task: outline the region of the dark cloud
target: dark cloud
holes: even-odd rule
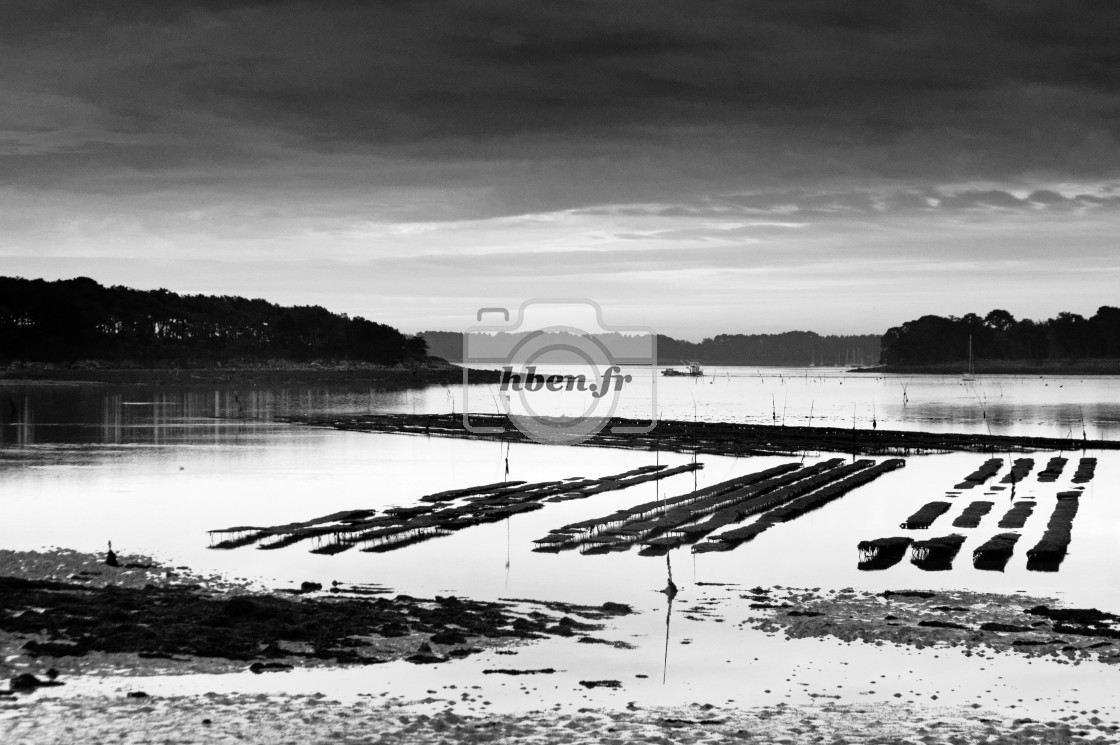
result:
[[[197,141],[227,140],[239,125],[304,149],[406,150],[410,157],[468,158],[479,148],[483,157],[543,157],[588,143],[624,143],[683,152],[740,151],[769,175],[906,174],[926,168],[936,177],[1000,177],[1033,170],[1116,172],[1115,143],[1120,128],[1120,7],[1106,2],[857,3],[793,0],[780,3],[626,1],[618,2],[293,2],[7,3],[1,19],[5,85],[50,92],[98,107],[105,130],[161,137],[168,159]]]

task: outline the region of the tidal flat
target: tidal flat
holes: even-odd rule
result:
[[[663,390],[666,410],[695,410],[713,422],[766,405],[742,420],[761,426],[788,397],[788,420],[843,428],[852,398],[874,402],[879,428],[1048,437],[1058,448],[866,456],[876,463],[900,456],[906,463],[805,512],[796,504],[747,541],[725,550],[693,554],[696,521],[666,520],[688,540],[648,552],[642,526],[609,527],[561,552],[538,551],[534,541],[559,529],[692,495],[722,494],[703,521],[723,515],[704,540],[755,524],[754,506],[812,495],[788,490],[797,473],[852,465],[851,453],[822,451],[744,455],[609,448],[568,448],[302,426],[282,417],[446,414],[455,395],[438,386],[413,391],[300,388],[31,387],[15,391],[23,421],[0,423],[4,678],[30,675],[60,684],[0,696],[0,733],[13,742],[201,740],[540,741],[805,741],[1044,742],[1117,740],[1116,615],[1120,609],[1113,555],[1119,516],[1120,459],[1112,449],[1073,449],[1084,428],[1090,440],[1113,439],[1115,405],[1059,380],[993,379],[972,387],[926,378],[904,380],[731,370],[725,377]],[[208,531],[235,526],[302,526],[331,515],[386,516],[393,527],[430,514],[488,519],[370,553],[360,541],[337,553],[314,553],[315,541],[214,549]],[[1057,527],[1069,533],[1066,554],[1045,572],[1028,560],[1073,492],[1079,508]],[[976,565],[975,554],[991,537],[1011,530],[1021,538],[999,570]],[[867,565],[860,543],[905,536],[904,551]],[[540,506],[493,517],[488,498],[518,499],[519,482]],[[912,546],[957,533],[949,560],[931,561]],[[950,505],[926,526],[899,527],[932,500]],[[753,475],[771,469],[793,480],[764,495]],[[659,467],[670,475],[602,488],[621,474],[647,474]],[[1020,502],[1034,503],[1017,529],[999,527]],[[109,539],[121,566],[103,565]],[[1085,421],[1062,418],[1081,407]],[[1084,459],[1095,459],[1088,481]]]
[[[684,705],[642,700],[643,673],[602,680],[576,680],[556,669],[524,666],[525,646],[552,634],[560,645],[604,644],[631,651],[639,645],[610,642],[590,634],[616,632],[611,620],[631,614],[627,605],[582,606],[514,599],[500,605],[353,593],[354,588],[292,588],[276,591],[195,575],[184,567],[162,567],[147,557],[120,556],[121,567],[106,567],[102,557],[60,550],[34,553],[1,552],[5,617],[0,644],[12,691],[0,698],[0,724],[11,742],[124,741],[222,741],[297,742],[356,736],[371,742],[496,741],[601,742],[643,738],[669,742],[776,741],[873,742],[1114,742],[1120,729],[1115,710],[1092,697],[1072,698],[1040,720],[1038,701],[995,704],[990,695],[965,703],[955,683],[935,679],[919,683],[865,669],[835,687],[821,685],[820,660],[796,664],[786,682],[804,688],[805,701],[786,702],[777,679],[754,680],[774,702],[742,706],[733,698]],[[979,673],[1017,655],[1045,665],[1096,665],[1117,663],[1115,616],[1095,610],[1058,608],[1053,599],[960,592],[904,591],[876,593],[780,587],[742,588],[724,583],[698,585],[699,597],[679,605],[679,623],[721,624],[743,611],[741,601],[749,601],[749,616],[734,625],[786,641],[817,638],[836,645],[908,648],[954,657],[953,667],[969,659]],[[326,694],[290,691],[284,676],[316,671],[319,684],[340,673],[393,662],[424,670],[424,689],[408,696],[351,685]],[[503,667],[484,667],[459,683],[447,682],[438,670],[471,655],[502,661]],[[668,674],[672,598],[668,599],[663,676]],[[314,620],[316,638],[300,642],[298,620]],[[554,645],[549,658],[564,667],[566,654]],[[210,611],[208,618],[190,618],[200,603]],[[76,596],[84,596],[81,619],[73,615]],[[130,605],[127,594],[144,595],[145,604]],[[129,627],[151,629],[147,634],[124,634]],[[265,686],[244,685],[247,674]],[[695,641],[681,636],[679,645],[688,648]]]

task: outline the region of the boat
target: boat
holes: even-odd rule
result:
[[[667,368],[662,370],[661,375],[671,377],[696,377],[705,376],[700,363],[691,361],[681,361],[687,368],[686,372],[675,368]]]
[[[977,380],[974,369],[974,363],[972,345],[972,337],[970,334],[969,339],[969,345],[968,364],[967,371],[962,375],[961,380],[964,382],[973,382]]]

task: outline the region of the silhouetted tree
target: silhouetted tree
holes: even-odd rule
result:
[[[1120,357],[1120,309],[1102,305],[1091,319],[1086,319],[1078,314],[1062,312],[1052,319],[1038,322],[1029,319],[1017,320],[1005,310],[993,310],[982,319],[971,313],[959,318],[926,316],[890,329],[883,335],[881,361],[887,364],[921,364],[963,361],[967,357],[968,340],[971,336],[974,355],[978,358],[1001,360],[1021,360],[1103,358]]]
[[[410,338],[391,327],[358,317],[350,318],[316,306],[278,306],[263,300],[229,296],[179,295],[165,289],[142,291],[118,286],[105,287],[86,277],[53,282],[0,277],[0,361],[63,362],[84,359],[176,363],[209,362],[239,359],[346,360],[391,364],[424,358],[426,345],[422,339]]]

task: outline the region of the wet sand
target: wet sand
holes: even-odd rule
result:
[[[1116,727],[1091,715],[1072,717],[1064,721],[994,718],[980,709],[909,705],[865,706],[826,703],[795,707],[782,704],[745,710],[701,704],[616,711],[588,708],[575,713],[555,713],[546,706],[521,714],[459,714],[447,708],[444,696],[439,693],[421,701],[409,701],[376,693],[346,704],[320,696],[264,696],[211,694],[186,697],[85,697],[0,705],[0,731],[7,741],[25,743],[117,742],[122,743],[178,742],[187,743],[267,742],[460,743],[518,742],[531,743],[830,743],[1100,743],[1116,741]]]
[[[4,677],[28,671],[44,680],[50,666],[60,671],[60,683],[94,680],[100,675],[135,676],[136,684],[103,691],[79,684],[0,696],[0,740],[24,743],[107,742],[290,742],[351,741],[397,743],[442,742],[750,742],[927,742],[1120,742],[1120,724],[1093,710],[1063,712],[1063,717],[1041,722],[985,709],[984,705],[942,706],[935,701],[899,700],[897,704],[835,700],[822,696],[812,704],[740,707],[703,701],[679,706],[642,706],[630,700],[626,687],[599,693],[580,709],[560,705],[580,694],[556,690],[546,673],[503,678],[525,694],[524,711],[494,711],[482,686],[435,685],[423,699],[405,699],[387,690],[373,690],[342,702],[323,695],[216,693],[193,695],[147,695],[143,690],[144,676],[242,671],[263,659],[285,665],[334,667],[348,662],[303,654],[242,659],[182,654],[154,658],[133,652],[90,651],[80,656],[28,655],[23,645],[31,638],[49,642],[48,636],[5,631],[2,638]],[[1111,615],[1063,612],[1048,598],[926,591],[879,593],[777,587],[727,588],[728,599],[750,605],[751,616],[741,623],[776,635],[921,647],[941,646],[965,648],[965,654],[1046,656],[1065,664],[1111,664],[1118,660],[1116,638],[1069,633],[1069,628],[1109,632],[1117,624]],[[23,582],[57,582],[63,595],[76,583],[91,593],[168,592],[202,593],[218,604],[246,596],[278,602],[308,604],[330,590],[267,592],[244,581],[194,575],[187,568],[161,566],[145,557],[120,556],[121,568],[105,567],[100,556],[59,550],[43,552],[0,551],[0,576]],[[577,637],[609,626],[615,609],[517,601],[502,609],[508,634],[471,636],[467,647],[517,645],[549,633]],[[368,634],[359,650],[375,650],[380,659],[409,658],[428,640],[432,657],[447,659],[456,645],[431,644],[432,627],[394,638]],[[406,618],[423,601],[368,588]],[[42,604],[33,611],[48,614],[55,609]],[[12,580],[2,590],[11,600]],[[460,628],[451,622],[442,631]]]

